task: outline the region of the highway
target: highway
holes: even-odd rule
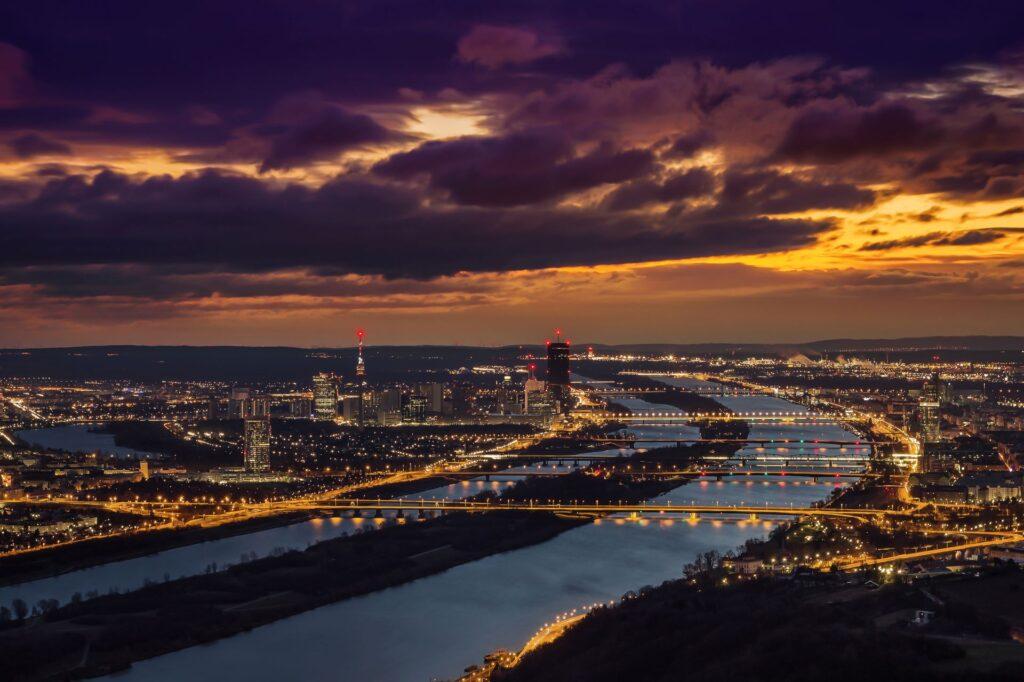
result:
[[[874,557],[858,557],[839,563],[840,569],[849,570],[924,559],[976,549],[1015,543],[1024,542],[1024,534],[1016,531],[948,531],[936,529],[915,529],[915,532],[944,535],[942,536],[959,535],[977,539],[969,539],[964,542],[920,550],[909,551]]]

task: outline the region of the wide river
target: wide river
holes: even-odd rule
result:
[[[480,662],[484,654],[499,647],[517,649],[553,615],[584,605],[618,599],[625,592],[681,576],[682,567],[701,551],[734,549],[749,538],[763,536],[772,524],[706,520],[693,524],[679,520],[630,520],[612,517],[569,531],[541,544],[493,556],[399,586],[313,610],[239,635],[137,663],[128,671],[106,678],[115,682],[211,681],[238,680],[269,682],[283,679],[385,681],[448,679],[458,677],[466,665]],[[662,497],[675,503],[804,505],[826,497],[838,482],[818,483],[735,477],[725,482],[703,481],[682,486]],[[355,529],[346,524],[372,524],[338,519],[295,525],[121,563],[121,572],[143,568],[138,562],[186,550],[204,552],[206,564],[225,542],[235,543],[224,555],[233,558],[246,551],[266,552],[282,544],[280,532],[297,533],[297,547]],[[764,397],[734,396],[720,399],[738,412],[770,409],[797,410],[798,406],[771,397],[773,407],[764,407]],[[684,426],[630,428],[642,437],[692,437],[694,429]],[[820,439],[853,441],[857,437],[835,424],[824,423],[807,426]],[[428,494],[462,496],[502,482],[458,484]],[[789,439],[795,430],[787,425],[758,425],[758,438]],[[768,446],[758,452],[771,454],[781,447]],[[838,448],[830,448],[825,454],[839,454]]]
[[[21,430],[14,432],[16,436],[30,444],[53,450],[61,450],[69,452],[86,453],[98,452],[126,459],[150,458],[157,457],[152,453],[116,445],[114,435],[92,431],[95,425],[81,424],[66,424],[47,428]]]

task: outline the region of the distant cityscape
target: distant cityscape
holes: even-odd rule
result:
[[[713,0],[197,2],[31,0],[0,8],[0,682],[1024,682],[1024,6],[1020,0],[842,2]]]
[[[346,530],[368,515],[381,530],[437,526],[437,533],[467,534],[458,518],[489,525],[532,519],[561,534],[582,520],[703,527],[705,516],[755,533],[738,551],[708,554],[681,574],[691,584],[747,585],[750,580],[801,580],[828,590],[828,583],[908,586],[943,575],[995,576],[1023,562],[1024,349],[932,351],[924,358],[919,348],[807,353],[643,353],[569,342],[558,329],[544,344],[496,349],[452,349],[446,368],[429,360],[436,348],[404,348],[396,375],[395,349],[373,349],[360,329],[352,351],[312,353],[319,368],[306,381],[268,378],[260,381],[87,379],[7,376],[2,385],[0,563],[11,575],[0,617],[10,627],[40,619],[55,626],[116,598],[130,604],[155,588],[120,576],[108,597],[101,582],[88,594],[34,586],[51,571],[31,557],[50,557],[116,572],[140,548],[182,552],[199,542],[211,547],[246,532],[298,529],[326,518]],[[249,554],[228,567],[196,562],[180,579],[195,581],[252,566],[254,580],[311,552],[340,557],[371,537],[344,530],[339,538]],[[521,668],[520,654],[502,648],[468,669],[465,679],[498,679]],[[525,651],[568,636],[591,608],[568,613],[537,632]],[[115,645],[109,652],[86,655],[92,671],[137,660],[138,648]],[[906,628],[948,627],[953,621],[940,610],[921,608]],[[216,638],[228,637],[247,620],[220,617]],[[371,536],[386,547],[413,541],[387,531]],[[188,645],[174,634],[160,645],[167,653]],[[798,492],[827,482],[827,489],[808,498]],[[388,575],[400,565],[380,565],[368,575]],[[752,498],[749,486],[757,480],[771,486]],[[507,531],[528,544],[531,530]],[[145,357],[159,358],[160,349],[138,349]],[[274,621],[287,611],[274,608],[265,615]],[[226,613],[218,597],[206,607]],[[50,595],[26,600],[20,590]],[[437,567],[464,562],[452,556]],[[430,369],[415,369],[417,355]]]

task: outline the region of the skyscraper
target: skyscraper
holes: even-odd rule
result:
[[[568,340],[562,341],[561,336],[561,330],[556,329],[556,340],[547,342],[547,376],[546,381],[548,391],[552,399],[560,402],[564,411],[569,408],[570,379],[570,345]]]
[[[337,381],[335,376],[331,373],[322,372],[315,375],[313,379],[313,414],[315,419],[324,421],[334,419],[337,413]]]
[[[930,379],[924,383],[919,404],[921,424],[921,440],[926,443],[936,443],[941,441],[941,406],[943,390],[943,383],[938,373],[934,373]]]
[[[523,411],[527,414],[538,414],[542,411],[550,407],[550,401],[548,398],[544,381],[537,380],[534,373],[537,366],[533,364],[528,366],[529,375],[524,385],[523,396]]]
[[[919,403],[920,425],[920,435],[922,446],[920,469],[926,472],[944,471],[952,468],[955,464],[949,454],[949,450],[942,445],[941,424],[941,408],[945,387],[938,373],[934,373],[930,379],[924,383]]]
[[[246,471],[256,473],[270,471],[270,453],[271,423],[269,418],[253,418],[245,420],[243,456]]]

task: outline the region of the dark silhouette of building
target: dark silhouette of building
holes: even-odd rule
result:
[[[556,330],[556,340],[547,342],[547,370],[546,383],[548,392],[552,399],[558,401],[565,411],[569,405],[570,383],[570,345],[568,340],[563,341],[559,330]]]

